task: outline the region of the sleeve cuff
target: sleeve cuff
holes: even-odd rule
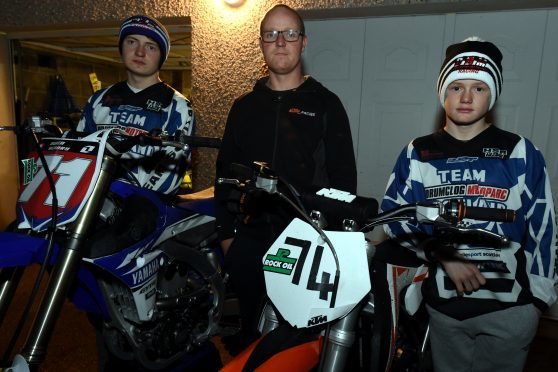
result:
[[[541,312],[541,313],[545,313],[549,308],[549,306],[543,301],[535,297],[534,296],[533,303]]]

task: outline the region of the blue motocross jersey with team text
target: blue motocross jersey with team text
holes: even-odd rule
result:
[[[463,319],[521,304],[533,303],[543,311],[555,301],[556,293],[554,287],[557,282],[556,265],[556,233],[555,214],[550,185],[543,157],[539,150],[528,139],[491,126],[470,141],[459,141],[443,130],[414,140],[402,151],[390,176],[381,209],[385,211],[400,205],[457,198],[464,200],[467,206],[513,209],[517,212],[514,223],[490,222],[466,219],[461,224],[485,229],[507,236],[512,243],[507,248],[480,244],[462,244],[456,246],[462,256],[475,263],[486,280],[486,284],[476,291],[459,296],[455,287],[439,263],[432,262],[432,267],[422,292],[429,305],[454,318]],[[387,224],[385,230],[388,235],[415,252],[419,257],[427,259],[423,250],[417,248],[420,240],[431,233],[428,228],[419,228],[409,222]]]
[[[98,91],[89,98],[77,128],[78,131],[90,132],[109,127],[119,127],[131,135],[137,135],[143,133],[149,133],[155,130],[161,130],[171,135],[181,131],[186,135],[193,135],[195,123],[193,111],[190,102],[181,94],[166,84],[162,82],[153,85],[140,91],[135,91],[125,82],[121,82]],[[170,147],[166,148],[155,148],[148,146],[141,147],[136,146],[124,157],[128,163],[129,173],[126,178],[132,178],[143,187],[167,194],[175,192],[180,184],[188,163],[190,153]]]

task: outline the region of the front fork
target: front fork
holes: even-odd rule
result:
[[[0,269],[0,328],[1,328],[3,321],[16,291],[18,285],[22,276],[25,267],[21,266],[17,267],[13,267]]]
[[[360,316],[364,308],[373,313],[374,311],[374,304],[366,303],[361,303],[344,317],[338,320],[331,326],[327,341],[326,354],[323,360],[322,371],[341,371],[346,369],[347,361],[351,349],[356,339],[356,331]],[[277,315],[273,306],[268,302],[265,306],[259,322],[258,328],[263,336],[279,326],[279,322]],[[375,250],[374,245],[367,242],[367,258],[370,265]]]
[[[364,303],[360,303],[344,317],[338,320],[331,326],[327,341],[326,350],[326,354],[323,359],[322,368],[323,371],[342,371],[347,369],[347,362],[350,351],[356,339],[356,331],[363,309],[368,309],[367,311],[374,311],[374,304]],[[370,267],[375,251],[375,246],[370,242],[366,242],[366,249],[367,259]]]
[[[268,301],[265,305],[261,316],[258,325],[258,329],[262,336],[270,332],[279,326],[279,320],[272,304]]]
[[[355,333],[361,310],[360,304],[344,317],[340,319],[332,325],[330,330],[326,348],[326,355],[323,360],[322,371],[340,371],[345,370],[350,350],[356,338]]]
[[[86,238],[93,226],[116,169],[116,161],[112,158],[105,155],[97,183],[89,199],[78,217],[69,230],[67,242],[61,251],[49,280],[46,290],[41,301],[40,307],[31,327],[27,340],[21,354],[29,365],[37,365],[44,361],[48,344],[70,287],[73,282],[82,259]]]
[[[345,369],[350,350],[356,338],[355,333],[356,328],[363,305],[358,305],[348,314],[334,323],[331,327],[328,335],[326,353],[322,367],[322,371],[341,371]],[[272,305],[268,302],[265,306],[259,325],[259,331],[264,335],[274,329],[279,325],[279,321]]]

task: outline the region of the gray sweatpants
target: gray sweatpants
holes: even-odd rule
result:
[[[430,319],[430,339],[435,372],[456,372],[460,371],[475,372],[487,371],[494,372],[521,372],[525,363],[530,345],[536,333],[540,316],[540,313],[534,305],[528,304],[503,310],[460,321],[445,315],[427,306]]]

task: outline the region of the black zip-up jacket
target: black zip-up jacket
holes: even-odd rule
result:
[[[330,187],[356,193],[356,165],[349,123],[345,109],[338,97],[310,76],[296,89],[285,91],[273,91],[266,86],[267,76],[257,81],[252,91],[238,98],[234,103],[229,113],[221,148],[217,159],[216,170],[216,177],[231,177],[230,168],[231,163],[239,163],[252,168],[255,160],[269,163],[275,172],[302,193],[312,191],[322,187]],[[219,237],[223,240],[234,236],[236,215],[227,210],[227,204],[231,191],[231,186],[216,185],[215,191],[216,203],[216,213]],[[282,205],[273,205],[272,210],[264,210],[260,217],[250,216],[252,230],[270,229],[277,230],[290,221],[282,212]]]

